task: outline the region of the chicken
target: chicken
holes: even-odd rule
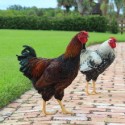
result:
[[[86,76],[86,94],[89,95],[90,95],[89,91],[88,90],[89,85],[89,81],[92,80],[93,90],[91,94],[97,94],[96,89],[96,81],[98,77],[101,73],[105,71],[105,69],[109,67],[111,65],[115,58],[115,52],[114,48],[116,47],[116,39],[112,37],[113,38],[111,38],[100,45],[98,49],[97,47],[97,50],[90,50],[86,49],[86,47],[83,48],[81,52],[80,59],[80,69],[81,73],[85,74]]]
[[[74,37],[68,45],[65,52],[60,56],[56,58],[51,59],[43,58],[37,58],[35,51],[32,47],[28,46],[24,46],[24,50],[22,50],[22,55],[18,56],[17,54],[17,57],[20,63],[21,67],[20,66],[20,71],[23,72],[24,76],[28,77],[32,82],[35,89],[39,91],[37,92],[42,95],[43,101],[43,106],[42,110],[44,114],[48,115],[55,114],[55,112],[53,113],[47,112],[46,109],[46,101],[49,101],[53,95],[61,107],[63,113],[65,114],[69,114],[72,112],[67,111],[63,105],[61,101],[64,95],[64,89],[68,87],[72,82],[74,80],[78,73],[80,61],[80,55],[82,47],[83,45],[84,47],[88,39],[88,34],[86,31],[82,31],[77,34]]]

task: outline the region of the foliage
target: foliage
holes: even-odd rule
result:
[[[11,10],[24,10],[26,8],[21,6],[21,5],[12,5],[10,6],[6,9]]]
[[[38,21],[37,17],[33,18],[35,17],[27,17],[21,16],[18,16],[14,17],[0,17],[0,28],[5,29],[37,29],[37,21]]]
[[[56,8],[58,9],[49,8],[43,9],[45,8],[38,8],[34,6],[35,7],[21,7],[24,8],[20,10],[18,9],[14,9],[0,10],[0,16],[31,16],[46,17],[54,17],[58,15],[58,14],[62,14],[60,15],[63,16],[64,11],[60,10],[62,9]]]
[[[94,4],[93,0],[82,0],[83,12],[83,16],[84,14],[91,15],[92,13],[94,5],[95,7],[95,2]]]
[[[104,16],[88,16],[87,21],[87,25],[88,29],[87,27],[88,31],[93,31],[102,32],[106,32],[107,31],[107,27],[108,21]]]
[[[34,7],[36,6],[31,7],[27,7],[19,5],[12,5],[7,8],[7,10],[0,10],[0,14],[1,16],[5,14],[10,16],[9,13],[13,14],[15,17],[15,11],[17,16],[18,15],[19,16],[20,14],[24,16],[30,15],[35,16],[46,16],[48,15],[53,17],[57,15],[61,15],[61,13],[66,12],[70,13],[78,11],[81,13],[79,14],[87,15],[85,14],[90,15],[96,13],[93,11],[97,10],[95,11],[99,14],[101,13],[98,11],[96,11],[101,9],[103,16],[105,16],[109,15],[109,12],[111,12],[110,15],[113,11],[113,13],[116,13],[116,12],[115,8],[117,9],[117,17],[119,14],[124,15],[125,5],[125,0],[97,0],[95,3],[95,0],[57,0],[58,4],[59,7],[63,6],[67,10],[61,10],[61,8],[55,8],[56,9],[50,8],[46,9],[40,8]],[[74,10],[69,9],[71,8],[74,8]],[[121,10],[124,13],[120,13]],[[59,10],[58,12],[56,11]],[[113,7],[114,5],[115,7]]]
[[[108,9],[109,5],[109,0],[103,0],[100,7],[101,10],[103,15],[106,16],[107,14]]]
[[[109,28],[111,29],[109,29],[112,33],[117,34],[119,30],[118,28],[119,28],[117,20],[114,18],[113,18],[110,23],[110,27]]]
[[[71,7],[74,7],[72,6],[76,7],[76,1],[74,0],[57,0],[59,8],[60,7],[62,6],[66,8],[66,12],[69,12]]]
[[[3,29],[31,29],[48,30],[57,30],[74,31],[79,31],[83,29],[86,30],[90,31],[105,32],[107,28],[107,21],[105,17],[97,16],[85,16],[87,17],[81,16],[74,16],[55,18],[50,18],[46,17],[42,18],[35,16],[15,16],[11,17],[0,17],[0,28]]]
[[[68,13],[58,8],[58,9],[49,8],[45,9],[35,7],[22,7],[19,5],[12,5],[14,6],[10,6],[7,10],[0,10],[0,29],[29,29],[48,30],[55,30],[78,31],[84,29],[90,31],[94,31],[103,32],[107,31],[107,26],[107,24],[109,28],[108,29],[111,29],[111,23],[108,23],[106,17],[100,16],[81,16],[78,12],[74,11],[71,11]],[[110,18],[114,15],[112,9],[110,13]]]
[[[117,10],[117,17],[119,17],[120,11],[123,7],[123,0],[114,0]]]

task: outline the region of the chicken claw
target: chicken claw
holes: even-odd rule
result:
[[[71,112],[67,111],[60,100],[57,100],[61,108],[63,113],[66,114],[74,114]]]
[[[101,93],[96,92],[96,83],[97,82],[93,81],[93,90],[91,94],[94,95],[99,94]]]
[[[93,95],[100,94],[100,92],[92,91],[91,95],[92,94]]]
[[[74,114],[72,112],[68,111],[65,109],[62,110],[63,114]]]
[[[89,86],[89,84],[90,83],[86,82],[86,90],[85,90],[87,95],[91,95],[88,90]]]
[[[92,95],[87,91],[86,89],[86,94],[88,95]]]
[[[58,112],[57,111],[53,112],[47,112],[43,110],[43,113],[46,115],[54,115]]]
[[[52,112],[47,112],[46,109],[46,101],[43,100],[43,110],[42,110],[45,115],[54,115],[58,112],[57,111],[50,113]]]

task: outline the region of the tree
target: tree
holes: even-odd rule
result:
[[[100,8],[102,12],[102,15],[106,16],[108,12],[109,2],[109,0],[102,0],[101,3]]]
[[[59,8],[60,7],[62,6],[66,8],[66,12],[69,12],[71,7],[74,6],[76,6],[76,4],[75,0],[57,0]]]
[[[119,17],[120,11],[123,7],[123,2],[125,1],[121,0],[114,0],[117,10],[117,17]]]
[[[115,9],[114,2],[112,1],[109,2],[108,11],[109,17],[112,17],[113,16],[114,18],[115,14],[114,7]]]
[[[83,14],[83,4],[82,6],[83,0],[76,0],[77,5],[78,9],[78,11],[82,16]]]
[[[10,6],[6,9],[11,10],[23,10],[25,8],[20,5],[12,5]]]
[[[123,9],[123,15],[125,19],[125,0],[123,0],[123,6],[122,11]]]
[[[78,6],[78,10],[81,15],[85,15],[92,14],[92,10],[94,5],[95,4],[93,0],[76,0],[77,6]]]
[[[96,1],[96,2],[93,2],[94,4],[93,4],[92,8],[94,8],[92,9],[92,14],[96,14],[97,15],[98,14],[98,15],[102,15],[102,12],[100,8],[101,1],[98,1],[98,2]],[[94,0],[95,1],[95,0]],[[97,3],[96,3],[97,2]]]

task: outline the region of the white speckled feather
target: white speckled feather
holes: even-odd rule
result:
[[[80,60],[80,71],[88,71],[92,69],[94,67],[100,64],[101,64],[102,60],[100,56],[96,53],[96,51],[87,50],[83,53],[81,53]],[[90,63],[90,61],[92,61],[94,65],[92,66]]]
[[[81,51],[80,60],[80,71],[84,71],[82,72],[88,71],[99,66],[102,62],[104,58],[107,58],[107,55],[110,53],[113,55],[111,56],[115,55],[114,49],[111,48],[108,43],[109,40],[106,41],[100,45],[98,49],[96,50],[90,50],[86,49],[88,50],[83,50]]]

